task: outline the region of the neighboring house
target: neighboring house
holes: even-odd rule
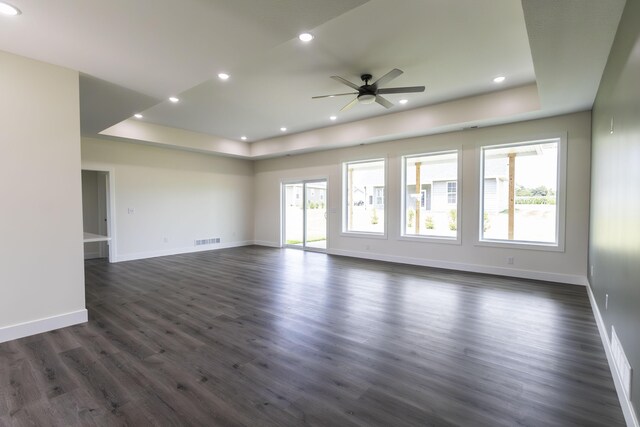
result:
[[[407,177],[406,194],[411,195],[405,199],[407,210],[416,208],[416,198],[420,198],[420,206],[421,210],[429,212],[446,212],[457,208],[458,195],[457,174],[457,163],[453,162],[430,164],[423,164],[420,171],[420,195],[416,193],[415,175],[411,174]]]
[[[384,179],[384,174],[375,166],[370,168],[364,167],[359,167],[353,177],[353,204],[356,206],[363,206],[366,208],[375,208],[379,210],[384,210],[385,199],[384,188],[385,184]]]
[[[538,156],[543,154],[539,145],[534,146],[519,146],[506,148],[498,150],[492,150],[492,154],[484,159],[484,212],[490,214],[494,214],[502,212],[508,209],[509,197],[509,164],[508,153],[516,153],[518,158],[533,156]]]
[[[290,207],[296,207],[301,208],[303,203],[303,185],[287,185],[285,188],[285,199]],[[323,185],[314,186],[313,183],[307,183],[307,203],[322,204],[326,207],[326,187]]]
[[[366,202],[366,188],[362,188],[356,187],[353,190],[353,205],[358,206],[364,206]]]
[[[307,186],[307,196],[306,194],[307,203],[313,203],[319,205],[326,206],[326,187],[323,183],[322,186],[314,186],[313,183],[308,183]]]
[[[303,189],[303,185],[286,185],[285,188],[285,199],[290,207],[296,207],[301,208],[303,201],[303,194],[302,196]]]
[[[484,212],[491,214],[498,213],[508,209],[509,192],[508,169],[508,159],[504,158],[499,158],[495,159],[489,159],[485,161],[484,196]]]
[[[407,210],[416,208],[416,198],[420,198],[420,210],[432,213],[446,212],[457,208],[458,187],[457,180],[457,170],[455,162],[429,163],[424,162],[420,170],[420,194],[416,193],[415,174],[407,174],[406,194],[411,196],[405,200]],[[493,157],[485,159],[484,170],[484,212],[492,214],[508,210],[509,190],[509,162],[507,152],[516,152],[518,156],[533,156],[542,154],[534,147],[524,146],[522,147],[511,147],[499,152]]]

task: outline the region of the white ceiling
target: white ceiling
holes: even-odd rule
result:
[[[173,0],[55,0],[11,0],[23,13],[17,17],[0,17],[0,49],[81,71],[81,113],[83,134],[95,134],[130,117],[135,112],[143,112],[145,123],[180,129],[240,144],[240,135],[247,135],[251,142],[267,140],[279,142],[331,125],[341,126],[391,112],[400,121],[407,110],[526,85],[537,85],[541,104],[527,116],[520,113],[513,120],[588,109],[592,104],[625,1],[495,0]],[[336,74],[358,84],[361,73],[371,73],[375,79],[393,68],[401,68],[405,73],[386,86],[426,85],[425,93],[385,96],[397,105],[389,111],[377,104],[359,105],[343,113],[338,110],[352,98],[341,97],[312,100],[311,96],[351,91],[329,77]],[[303,31],[309,31],[317,37],[307,45],[296,38]],[[491,81],[496,75],[506,75],[506,82],[498,86]],[[223,70],[232,76],[224,83],[215,76]],[[282,136],[279,127],[286,126],[293,135]],[[495,123],[479,116],[476,125]],[[182,100],[174,105],[166,99],[176,95]],[[403,107],[396,102],[403,97],[410,101]],[[337,123],[329,122],[329,115],[338,115]]]

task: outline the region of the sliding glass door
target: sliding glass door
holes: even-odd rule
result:
[[[326,219],[327,189],[327,180],[310,180],[300,182],[283,184],[283,241],[286,246],[315,250],[326,250],[327,223]]]

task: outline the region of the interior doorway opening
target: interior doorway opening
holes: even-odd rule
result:
[[[108,258],[111,263],[113,252],[111,238],[112,229],[111,224],[111,202],[110,191],[111,187],[109,171],[91,170],[82,169],[82,203],[83,225],[84,259]]]
[[[283,219],[282,228],[284,245],[288,247],[295,247],[308,250],[326,251],[327,247],[327,179],[307,180],[283,184]]]

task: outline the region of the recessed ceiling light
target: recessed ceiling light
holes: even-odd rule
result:
[[[501,83],[505,81],[506,77],[504,76],[498,76],[493,79],[494,84],[495,83]]]
[[[408,100],[406,99],[403,99],[399,100],[399,103],[402,104],[407,104],[408,102]]]
[[[21,14],[21,11],[17,8],[7,3],[0,1],[0,13],[5,15],[14,16]]]
[[[282,127],[279,129],[283,132],[286,132],[287,130],[287,128],[286,127]]]
[[[304,42],[309,42],[314,39],[314,36],[312,34],[308,33],[302,33],[299,35],[299,39]]]
[[[173,103],[175,103],[179,102],[179,98],[175,97],[170,97],[169,100],[170,101]]]
[[[139,113],[135,113],[137,114],[134,114],[134,117],[138,119],[142,119],[143,117],[143,115]]]
[[[246,139],[247,141],[247,136],[241,136],[241,140],[245,141]]]
[[[229,79],[230,75],[225,73],[219,73],[218,76],[221,80],[225,80]]]
[[[334,121],[337,120],[337,116],[330,116],[330,118],[329,116],[330,120]]]

